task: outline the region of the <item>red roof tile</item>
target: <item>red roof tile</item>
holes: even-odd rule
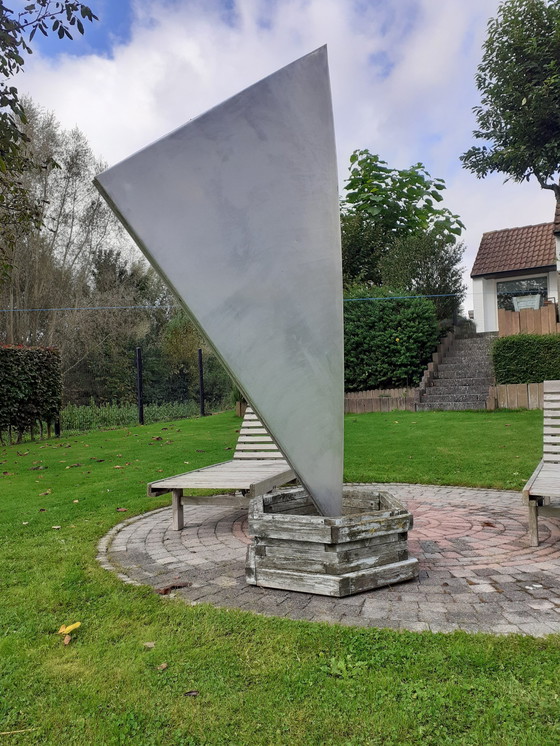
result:
[[[556,264],[556,242],[554,230],[560,226],[555,223],[550,223],[500,230],[484,233],[481,242],[471,273],[471,277],[509,271],[538,268]]]

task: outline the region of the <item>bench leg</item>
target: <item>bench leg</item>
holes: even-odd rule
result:
[[[173,530],[179,531],[183,529],[184,525],[184,520],[182,499],[183,493],[183,489],[172,489],[172,526]]]
[[[539,547],[538,528],[538,501],[529,499],[528,504],[528,517],[529,529],[530,547]]]

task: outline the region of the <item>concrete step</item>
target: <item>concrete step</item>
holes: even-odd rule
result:
[[[491,367],[485,363],[478,364],[470,361],[468,363],[446,362],[441,363],[438,367],[438,372],[444,371],[457,372],[463,372],[464,377],[480,377],[480,375],[490,375]],[[475,375],[478,371],[478,376]]]
[[[457,388],[449,388],[446,386],[432,386],[426,390],[425,396],[432,398],[436,396],[439,397],[445,396],[449,399],[454,399],[463,396],[471,396],[477,399],[482,396],[488,396],[488,386],[479,386],[475,387],[471,386],[457,386]]]
[[[477,383],[488,383],[488,385],[492,385],[493,377],[490,373],[486,373],[483,371],[476,370],[471,376],[463,370],[451,370],[445,367],[440,366],[433,380],[459,381],[471,381]]]
[[[487,392],[478,394],[471,393],[457,394],[450,392],[430,395],[426,394],[421,403],[450,402],[450,401],[457,402],[471,402],[485,405],[487,398]]]
[[[470,401],[456,402],[454,401],[423,403],[418,404],[417,411],[453,411],[476,410],[485,410],[486,408],[485,402],[476,400],[474,401]]]

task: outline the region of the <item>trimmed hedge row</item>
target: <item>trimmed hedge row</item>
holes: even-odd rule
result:
[[[53,424],[59,413],[61,406],[62,378],[59,352],[51,348],[37,348],[17,346],[1,346],[0,351],[0,431],[15,431],[20,438],[25,431],[31,431],[37,423],[45,422],[49,425]]]
[[[543,335],[527,334],[520,334],[497,339],[494,344],[492,352],[496,384],[539,383],[545,380],[555,380],[560,379],[560,335],[556,334]]]
[[[423,298],[405,299],[394,299],[387,295],[380,297],[380,288],[357,287],[347,292],[344,305],[345,319],[345,391],[359,391],[378,388],[396,388],[418,384],[438,342],[440,334],[435,309],[432,302]],[[367,298],[367,300],[347,300],[351,298]]]

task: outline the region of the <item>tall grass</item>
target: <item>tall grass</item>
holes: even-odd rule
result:
[[[120,427],[130,427],[138,424],[138,410],[136,404],[118,404],[114,403],[98,405],[93,404],[81,406],[69,404],[61,411],[61,431],[67,434],[75,432],[84,432],[99,429],[108,429]],[[199,404],[191,400],[184,402],[172,402],[144,405],[144,419],[146,425],[162,421],[188,418],[197,415],[199,411]]]

